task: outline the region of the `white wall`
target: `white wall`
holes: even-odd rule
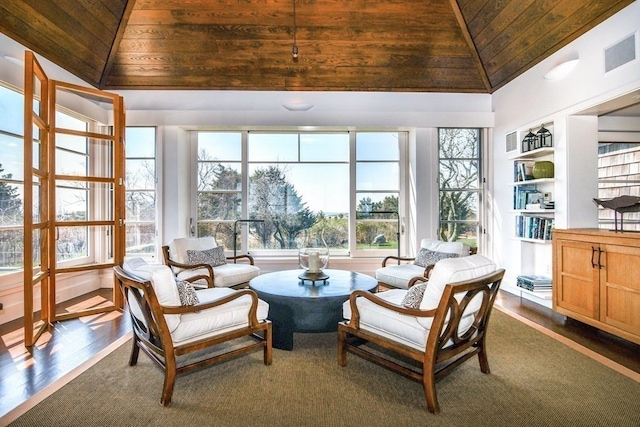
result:
[[[495,244],[491,246],[492,256],[507,272],[502,288],[517,293],[518,289],[514,285],[518,274],[547,274],[551,261],[550,246],[525,244],[511,238],[514,229],[513,214],[509,212],[512,205],[512,188],[507,183],[512,181],[512,165],[505,152],[505,135],[512,131],[538,127],[543,123],[554,122],[554,136],[556,172],[556,224],[561,227],[582,227],[597,226],[596,205],[590,200],[597,195],[597,138],[598,120],[596,116],[584,117],[572,115],[640,88],[640,1],[632,4],[497,91],[492,96],[495,124],[493,144],[493,221],[491,225]],[[604,50],[632,34],[636,35],[636,59],[608,73],[604,74]],[[579,59],[578,65],[567,78],[559,81],[546,81],[543,77],[554,65],[577,55]],[[537,271],[524,271],[529,260]]]

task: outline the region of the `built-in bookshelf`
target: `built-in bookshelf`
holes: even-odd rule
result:
[[[536,178],[533,174],[533,169],[536,161],[553,161],[554,147],[544,147],[518,154],[510,158],[513,162],[513,197],[514,227],[514,237],[520,239],[534,243],[547,243],[551,241],[551,233],[554,223],[555,203],[553,197],[553,187],[555,179],[551,177],[545,178]]]
[[[543,162],[548,166],[553,166],[555,151],[551,138],[542,141],[533,137],[538,134],[537,129],[523,129],[515,132],[521,142],[516,151],[506,155],[513,167],[513,175],[510,185],[513,196],[510,214],[513,228],[510,233],[513,239],[518,241],[519,247],[520,268],[517,272],[518,280],[510,286],[513,292],[518,292],[523,297],[550,308],[552,299],[551,245],[556,212],[554,199],[556,181],[552,172],[541,173],[540,164],[534,169],[536,162]],[[531,286],[523,286],[522,280],[528,276],[545,280],[544,287],[539,280]],[[548,127],[553,129],[553,123]]]

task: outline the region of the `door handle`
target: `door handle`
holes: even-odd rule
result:
[[[592,268],[595,268],[599,265],[597,265],[595,260],[596,248],[592,246],[591,248],[592,250],[592,255],[591,260]],[[599,264],[599,260],[598,258],[598,262]],[[599,252],[599,247],[598,250]]]
[[[604,252],[599,246],[598,251],[598,268],[601,269],[605,267],[601,262],[602,254]]]

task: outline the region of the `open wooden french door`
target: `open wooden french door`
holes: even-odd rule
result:
[[[48,254],[48,241],[50,224],[48,220],[49,202],[48,194],[50,177],[48,157],[49,147],[49,122],[48,79],[32,52],[26,52],[25,57],[24,129],[24,278],[24,316],[25,346],[32,346],[46,329],[50,321],[49,304],[50,268]]]
[[[37,85],[25,85],[25,101],[32,99],[40,109],[28,114],[25,102],[25,160],[34,157],[29,184],[25,175],[25,206],[37,206],[25,212],[25,345],[33,345],[48,323],[107,312],[122,308],[122,295],[115,284],[112,267],[122,262],[125,251],[125,225],[124,152],[125,114],[123,98],[118,95],[63,82],[48,79],[31,53],[27,51],[26,62],[34,65],[25,67],[25,80],[36,81]],[[103,117],[103,124],[75,119],[72,114],[74,107],[92,111]],[[41,290],[41,311],[38,319],[37,304],[33,303],[36,288],[39,283]],[[57,301],[72,298],[81,300],[78,304],[61,309]],[[104,297],[104,288],[113,288],[110,297]],[[39,129],[38,139],[26,129]],[[27,249],[27,241],[35,243],[31,253]],[[26,326],[37,321],[40,330]],[[27,145],[35,146],[28,153]],[[83,300],[82,295],[91,295]],[[33,138],[33,144],[26,144]],[[33,252],[33,257],[26,256]]]

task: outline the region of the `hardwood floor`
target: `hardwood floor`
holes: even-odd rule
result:
[[[532,321],[537,324],[566,338],[615,362],[636,373],[640,373],[640,345],[636,344],[567,317],[545,307],[502,290],[497,297],[496,304],[505,309]]]
[[[49,332],[42,336],[36,345],[31,349],[26,349],[23,344],[23,333],[21,319],[0,325],[0,406],[0,418],[49,385],[54,383],[126,335],[130,332],[130,322],[127,313],[111,312],[109,313],[55,323]],[[497,304],[502,308],[515,313],[549,330],[557,333],[635,372],[640,374],[640,346],[614,336],[560,315],[551,310],[503,291],[498,296]]]
[[[28,349],[24,345],[24,335],[22,318],[0,325],[0,397],[0,417],[24,402],[49,385],[55,382],[131,331],[129,315],[116,310],[106,313],[55,323],[44,333],[33,347]],[[65,306],[69,307],[87,301],[87,298],[79,298],[67,302]],[[99,292],[90,294],[92,303],[98,298],[111,299]]]

